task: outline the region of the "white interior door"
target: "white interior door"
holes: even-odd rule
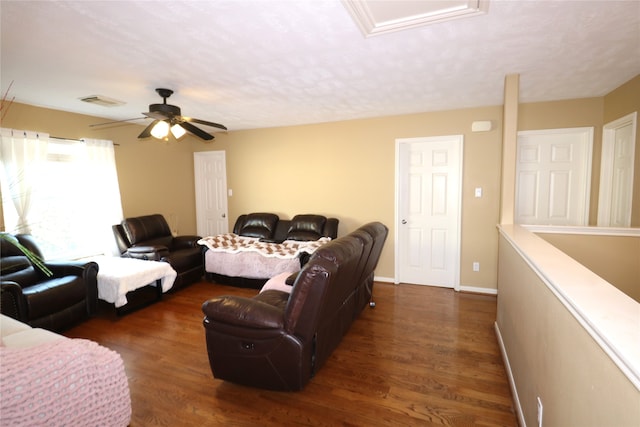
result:
[[[402,139],[396,140],[396,199],[396,282],[459,288],[462,155],[463,139],[462,135],[437,137]]]
[[[224,151],[194,152],[195,189],[196,201],[197,230],[198,236],[211,236],[228,232],[228,217],[226,169],[226,157]]]
[[[518,132],[517,146],[515,222],[519,224],[562,225],[588,225],[593,128],[571,128]]]
[[[603,140],[598,208],[598,226],[605,227],[631,227],[631,216],[633,192],[634,164],[636,137],[636,129],[637,111],[622,118],[606,124],[603,129]]]

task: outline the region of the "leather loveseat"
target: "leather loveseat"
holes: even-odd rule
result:
[[[339,344],[353,321],[357,317],[371,297],[374,273],[388,230],[382,223],[370,223],[347,235],[332,241],[316,250],[309,261],[293,280],[290,293],[275,289],[264,290],[254,297],[222,296],[208,300],[203,305],[205,334],[210,365],[215,378],[256,387],[277,390],[300,390],[320,368]]]
[[[316,240],[322,237],[329,237],[333,239],[337,238],[337,234],[339,221],[337,218],[328,218],[322,215],[310,214],[295,215],[291,220],[281,219],[278,215],[271,213],[250,213],[239,216],[234,225],[233,232],[239,236],[253,237],[280,242],[286,240]]]
[[[337,238],[339,221],[338,219],[315,214],[302,214],[296,215],[290,220],[280,218],[277,214],[271,213],[259,212],[240,215],[235,222],[233,229],[233,234],[244,237],[255,238],[262,242],[280,243],[286,240],[295,241],[316,241],[324,237],[333,239]],[[216,266],[221,264],[227,271],[230,264],[225,255],[205,253],[205,272],[208,280],[229,285],[259,289],[271,276],[267,275],[258,277],[253,276],[228,274],[219,270]],[[256,262],[256,254],[249,254],[240,252],[232,256],[242,258],[233,260],[233,265],[237,262],[249,263]],[[296,268],[289,271],[297,271],[308,259],[308,254],[302,254]],[[271,263],[258,257],[258,262],[263,261],[266,265]],[[210,257],[221,256],[226,258],[213,260]],[[272,270],[265,266],[264,270]],[[282,268],[279,262],[277,268]],[[277,274],[275,270],[272,275]]]
[[[201,280],[204,274],[202,248],[197,242],[201,236],[189,235],[173,236],[166,220],[161,214],[153,214],[144,216],[127,218],[112,227],[121,256],[145,260],[161,261],[169,263],[176,272],[177,276],[172,289],[176,289]]]
[[[61,332],[86,319],[95,312],[98,298],[97,284],[98,264],[94,262],[44,262],[44,266],[52,273],[50,277],[39,268],[13,243],[5,239],[0,239],[0,293],[1,313],[34,327],[42,328],[57,332]],[[14,236],[18,243],[42,259],[42,253],[31,235],[19,234]]]

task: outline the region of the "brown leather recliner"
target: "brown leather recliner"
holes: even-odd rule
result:
[[[201,280],[204,272],[203,251],[203,246],[196,244],[201,236],[191,235],[173,236],[169,226],[162,214],[155,214],[144,216],[127,218],[112,227],[121,256],[145,260],[168,262],[176,272],[177,276],[172,289],[176,289]]]
[[[95,312],[98,298],[97,282],[98,264],[94,262],[44,262],[45,267],[52,273],[50,277],[31,262],[19,248],[7,240],[0,239],[0,293],[1,312],[33,327],[43,328],[56,332],[61,332],[86,319]],[[14,236],[20,244],[42,259],[42,253],[31,235],[19,234]]]
[[[300,390],[319,369],[339,344],[355,318],[366,304],[361,303],[371,291],[372,269],[376,266],[387,232],[387,227],[380,223],[371,223],[345,236],[334,240],[316,250],[302,270],[297,274],[290,294],[279,290],[265,290],[252,298],[229,295],[212,298],[203,304],[205,334],[210,364],[214,377],[237,383],[274,390]]]

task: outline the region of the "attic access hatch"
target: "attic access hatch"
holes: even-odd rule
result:
[[[489,0],[434,0],[428,1],[406,0],[387,1],[371,0],[342,0],[344,5],[366,37],[416,27],[448,20],[475,16],[487,13],[489,5]]]

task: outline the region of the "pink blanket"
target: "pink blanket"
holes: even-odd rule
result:
[[[0,425],[5,426],[107,426],[128,426],[131,416],[131,403],[128,382],[124,369],[123,362],[119,354],[94,342],[82,339],[63,339],[28,348],[14,348],[0,347]]]

